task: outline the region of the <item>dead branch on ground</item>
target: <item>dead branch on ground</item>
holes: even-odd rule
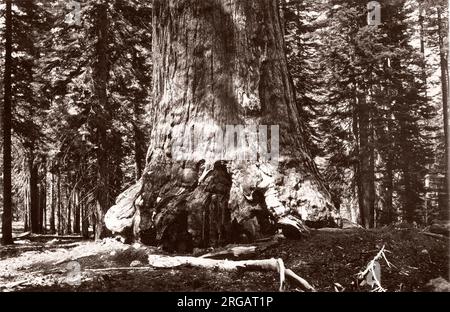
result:
[[[389,268],[391,264],[387,259],[385,253],[385,244],[381,249],[377,254],[368,264],[365,270],[358,273],[357,275],[359,279],[363,279],[365,277],[370,273],[373,278],[374,283],[377,287],[372,291],[377,292],[384,292],[387,290],[382,287],[380,279],[375,270],[376,264],[379,259],[384,259]]]
[[[285,268],[283,260],[279,259],[245,260],[238,261],[220,260],[212,259],[188,256],[177,256],[153,255],[149,255],[148,259],[151,266],[157,268],[177,268],[185,266],[192,267],[205,268],[214,270],[235,271],[274,271],[280,273],[280,284],[279,291],[283,291],[285,288],[285,278],[287,277],[298,284],[306,290],[314,292],[316,290],[307,281],[296,274],[291,270]]]

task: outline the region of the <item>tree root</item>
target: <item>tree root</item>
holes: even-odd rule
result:
[[[180,256],[150,255],[148,257],[150,265],[155,268],[177,268],[186,266],[210,269],[214,270],[235,271],[274,271],[280,273],[280,284],[279,291],[283,291],[285,288],[285,280],[286,276],[298,284],[306,290],[315,292],[314,287],[309,284],[306,280],[297,275],[291,270],[285,268],[283,260],[279,258],[279,259],[244,260],[238,261],[220,260],[186,256]]]

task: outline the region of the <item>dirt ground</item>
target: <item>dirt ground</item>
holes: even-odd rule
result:
[[[277,291],[279,283],[277,272],[229,272],[185,267],[177,269],[156,269],[148,266],[147,254],[159,254],[164,253],[157,248],[143,246],[138,244],[126,245],[114,239],[106,239],[100,242],[82,241],[76,238],[53,239],[37,236],[24,239],[17,239],[15,245],[10,247],[0,247],[0,291]],[[299,240],[282,239],[280,243],[257,254],[255,259],[282,258],[286,266],[305,279],[319,291],[333,292],[338,291],[372,291],[371,287],[367,285],[361,286],[361,281],[357,277],[357,273],[363,270],[384,245],[387,259],[393,264],[389,267],[384,260],[380,260],[381,268],[381,285],[388,291],[431,291],[434,287],[429,284],[430,280],[441,277],[449,281],[449,240],[426,236],[417,229],[395,229],[391,227],[369,231],[360,229],[342,230],[334,229],[315,231],[310,238]],[[289,281],[287,291],[299,291]]]

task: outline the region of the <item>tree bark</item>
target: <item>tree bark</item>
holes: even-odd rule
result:
[[[104,224],[104,215],[110,206],[111,202],[110,194],[108,161],[109,163],[108,151],[107,132],[110,121],[109,114],[107,88],[108,76],[109,68],[107,56],[108,34],[108,5],[104,0],[96,6],[96,53],[97,59],[94,68],[94,86],[98,103],[96,108],[97,118],[96,124],[97,134],[97,143],[98,147],[97,152],[98,182],[96,194],[97,200],[95,214],[96,225],[95,228],[95,239],[101,239],[108,236],[108,231]]]
[[[358,98],[359,144],[359,176],[358,176],[361,193],[359,198],[361,222],[365,228],[374,228],[374,210],[375,190],[374,179],[373,160],[374,162],[373,148],[370,121],[370,107],[367,101],[367,96],[364,91],[359,90]]]
[[[11,168],[11,116],[12,84],[11,75],[12,53],[12,19],[11,0],[6,0],[5,15],[5,54],[4,77],[4,100],[2,116],[3,144],[3,202],[2,225],[2,244],[5,245],[13,244],[12,233],[12,201]]]
[[[39,219],[40,227],[40,233],[44,233],[46,232],[46,228],[47,200],[47,161],[45,156],[42,161],[44,165],[43,168],[42,177],[40,178],[39,189],[40,190],[39,195],[39,201],[40,221]]]
[[[67,232],[68,235],[72,234],[72,204],[73,198],[72,185],[72,181],[70,171],[68,174],[66,188],[66,195],[67,215],[67,220],[66,224],[67,224],[66,228]]]
[[[30,227],[30,210],[29,205],[30,207],[29,192],[29,180],[28,182],[29,177],[27,177],[27,182],[24,186],[23,194],[24,194],[23,202],[24,208],[24,231],[29,231]]]
[[[61,194],[61,174],[58,166],[57,177],[57,194],[56,198],[57,206],[57,218],[58,222],[57,227],[57,231],[58,235],[62,235],[63,233],[62,214]]]
[[[392,224],[395,220],[394,210],[393,203],[393,194],[394,190],[393,177],[393,164],[390,154],[386,160],[386,167],[384,177],[384,184],[385,189],[384,196],[385,218],[383,221],[384,224]]]
[[[170,1],[156,0],[153,4],[153,101],[151,110],[152,122],[151,136],[141,188],[136,188],[134,201],[125,196],[119,198],[116,205],[108,211],[108,227],[114,229],[114,221],[123,217],[131,220],[128,226],[143,243],[161,244],[169,250],[188,250],[195,246],[213,246],[232,241],[251,240],[272,232],[280,226],[287,235],[300,235],[304,221],[316,226],[334,223],[339,218],[306,146],[302,122],[297,109],[288,73],[277,0],[246,1],[240,0],[220,0]],[[214,139],[229,125],[242,125],[243,129],[252,125],[279,125],[280,158],[271,161],[263,158],[264,142],[259,142],[259,150],[252,145],[264,135],[260,130],[257,140],[248,133],[243,136],[240,147],[245,151],[245,160],[223,157],[214,148],[206,153],[194,149],[187,159],[180,159],[175,146],[192,133],[203,133],[203,137],[181,142],[183,147],[191,145],[214,146]],[[272,132],[270,143],[276,143],[276,133]],[[127,211],[124,217],[120,211]]]
[[[31,152],[29,154],[28,164],[28,168],[30,173],[29,187],[30,195],[30,207],[31,229],[31,233],[41,233],[40,228],[41,230],[40,221],[40,209],[39,194],[38,179],[39,181],[38,172],[38,167],[35,160],[35,156],[33,150],[35,148],[31,148]]]
[[[82,203],[81,202],[81,207],[80,207],[82,215],[82,225],[81,223],[82,229],[81,227],[81,232],[83,239],[89,239],[89,216],[87,206]]]
[[[74,191],[74,199],[73,206],[75,211],[74,212],[74,226],[73,230],[74,234],[80,234],[80,210],[79,195],[79,191],[77,187]]]
[[[133,125],[134,139],[135,173],[135,179],[137,182],[141,178],[144,167],[145,155],[143,148],[143,134],[139,126],[140,124],[140,119],[139,114],[140,116],[139,105],[136,100],[133,107],[134,121]]]
[[[39,185],[39,233],[44,233],[46,228],[45,220],[46,208],[46,186],[44,181],[40,181],[42,182]]]
[[[51,235],[56,233],[55,220],[55,211],[56,203],[55,184],[55,176],[53,172],[53,168],[52,168],[50,184],[50,202],[51,200],[50,209],[50,221],[49,219],[50,227],[50,231]]]

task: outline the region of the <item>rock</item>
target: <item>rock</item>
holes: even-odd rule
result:
[[[130,263],[130,267],[138,267],[143,265],[141,261],[137,260],[135,260]]]
[[[423,249],[421,252],[421,254],[428,255],[429,253],[427,249]]]
[[[342,228],[345,229],[358,228],[362,228],[362,226],[358,225],[358,224],[351,221],[347,219],[343,218],[342,221]]]
[[[140,204],[141,198],[136,198],[138,194],[142,187],[142,179],[140,181],[129,188],[120,195],[118,197],[115,205],[110,208],[105,215],[104,220],[107,228],[114,233],[122,233],[128,228],[132,228],[135,211],[135,205],[137,206]]]
[[[441,277],[439,277],[429,281],[426,286],[430,288],[431,291],[438,292],[450,292],[450,284],[448,281]]]

